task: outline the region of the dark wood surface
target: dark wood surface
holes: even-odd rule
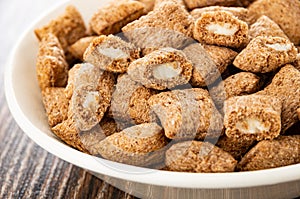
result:
[[[121,198],[128,199],[133,197],[115,188],[93,176],[86,171],[70,164],[56,157],[42,149],[33,142],[27,136],[18,126],[10,114],[4,95],[4,88],[3,77],[5,64],[7,63],[8,57],[15,43],[27,26],[46,9],[50,6],[59,3],[59,0],[26,0],[22,1],[14,0],[0,0],[0,28],[1,26],[0,47],[0,158],[0,199],[13,198],[112,198],[116,199]]]

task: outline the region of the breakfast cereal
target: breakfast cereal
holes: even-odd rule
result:
[[[210,1],[196,0],[122,0],[110,2],[91,14],[87,30],[79,11],[73,6],[67,6],[64,14],[54,19],[44,26],[35,30],[39,45],[36,67],[37,79],[50,130],[62,141],[80,151],[109,160],[132,165],[169,171],[214,173],[219,172],[234,172],[266,169],[300,163],[300,138],[299,134],[300,114],[300,46],[299,25],[297,21],[300,16],[300,3],[296,0],[214,0]]]
[[[130,79],[128,75],[124,74],[119,76],[116,84],[115,89],[112,95],[111,105],[109,111],[109,116],[117,120],[125,121],[138,124],[150,122],[155,119],[151,115],[149,106],[146,101],[156,92],[151,90],[136,82]]]
[[[207,44],[218,45],[227,47],[238,48],[244,46],[248,41],[248,26],[246,22],[240,20],[231,13],[224,11],[208,11],[210,12],[205,12],[196,20],[194,28],[193,33],[194,38],[200,42],[203,42]]]
[[[249,151],[242,159],[238,164],[237,168],[242,171],[251,171],[255,170],[268,169],[278,167],[285,166],[293,164],[300,163],[300,135],[295,135],[293,136],[281,136],[276,139],[272,140],[265,140],[260,142]]]
[[[90,44],[96,37],[97,36],[87,36],[89,37],[84,37],[80,39],[73,44],[68,48],[68,51],[72,54],[74,58],[79,59],[82,61],[83,61],[83,55],[86,50]]]
[[[288,64],[283,67],[280,70],[273,78],[271,83],[261,91],[259,91],[259,94],[269,95],[282,101],[282,111],[281,118],[282,128],[282,132],[284,132],[294,124],[298,121],[296,109],[300,108],[300,97],[299,99],[300,93],[300,71],[291,65]]]
[[[228,77],[217,85],[211,88],[210,90],[210,94],[212,97],[216,105],[220,110],[223,108],[223,104],[225,100],[235,96],[239,96],[244,95],[251,94],[256,92],[259,91],[261,85],[260,81],[260,77],[252,73],[248,72],[239,72],[239,73],[232,75]]]
[[[65,59],[64,52],[57,38],[51,33],[44,35],[39,44],[39,50],[37,58],[36,65],[37,76],[39,84],[41,91],[48,87],[62,87],[66,85],[68,77],[68,69],[69,67]]]
[[[122,28],[123,33],[128,39],[131,42],[142,49],[148,48],[152,48],[157,49],[161,47],[168,47],[179,48],[183,46],[191,40],[192,34],[192,30],[194,21],[186,9],[181,5],[174,3],[170,1],[162,2],[159,7],[154,10],[146,15],[128,24]]]
[[[238,54],[233,63],[236,67],[242,70],[257,73],[265,73],[273,71],[279,68],[285,64],[290,63],[296,60],[297,53],[297,49],[295,47],[293,43],[286,39],[281,37],[271,37],[273,36],[263,37],[260,36],[253,39],[241,53]]]
[[[196,20],[201,17],[202,14],[209,11],[226,11],[232,13],[234,16],[243,21],[248,22],[248,9],[241,7],[233,7],[215,6],[208,6],[210,7],[197,8],[191,11],[190,13]]]
[[[278,37],[282,37],[286,39],[289,39],[286,35],[276,23],[268,17],[264,15],[259,18],[258,18],[256,22],[251,25],[249,31],[249,35],[252,39],[259,36],[269,36]]]
[[[103,35],[94,39],[91,43],[87,49],[84,54],[84,61],[88,62],[98,67],[103,70],[106,70],[112,72],[118,73],[122,73],[126,72],[129,65],[134,60],[139,58],[139,49],[130,43],[125,42],[120,38],[116,36],[111,35],[107,36]]]
[[[125,0],[120,0],[112,2],[106,6],[100,8],[91,18],[89,23],[91,28],[96,34],[101,35],[106,35],[119,33],[122,27],[131,22],[137,19],[141,16],[143,15],[144,9],[144,4],[137,1]]]
[[[183,51],[186,55],[189,60],[193,63],[193,71],[190,83],[194,86],[198,86],[203,87],[211,84],[215,82],[221,75],[226,69],[228,65],[232,64],[233,61],[237,54],[236,52],[228,48],[224,47],[217,46],[211,45],[202,45],[198,43],[194,43],[186,47]]]
[[[300,31],[299,33],[300,23],[299,19],[300,17],[300,2],[297,0],[256,0],[248,7],[250,20],[253,22],[257,20],[260,16],[265,15],[267,16],[280,26],[280,27],[293,43],[296,45],[300,44]]]
[[[225,101],[224,106],[224,125],[226,129],[225,133],[228,137],[233,138],[240,139],[255,140],[259,141],[265,139],[273,139],[279,136],[281,129],[281,109],[282,105],[280,99],[275,98],[275,97],[259,95],[252,95],[232,97]]]
[[[49,33],[51,33],[55,35],[58,39],[64,51],[68,61],[72,61],[70,60],[74,58],[69,54],[68,50],[69,46],[76,42],[79,39],[85,36],[86,36],[86,29],[85,24],[80,13],[79,12],[74,6],[69,6],[65,8],[65,13],[53,20],[52,20],[46,25],[40,28],[35,29],[35,33],[38,39],[41,41],[43,37]]]
[[[164,92],[154,95],[149,98],[148,102],[151,108],[158,117],[164,129],[166,136],[171,139],[180,139],[184,138],[197,139],[203,139],[207,137],[213,138],[221,135],[223,126],[222,121],[222,117],[216,109],[211,98],[206,90],[198,88],[192,88],[194,89],[177,90],[173,90],[168,92]]]
[[[126,129],[118,133],[113,134],[107,137],[99,143],[98,153],[103,157],[110,160],[133,165],[140,166],[149,166],[160,163],[164,160],[164,152],[163,148],[169,143],[164,135],[163,129],[155,123],[145,123],[143,124],[137,125]]]
[[[188,61],[185,55],[182,51],[171,48],[164,48],[154,51],[147,55],[142,58],[132,62],[129,67],[127,72],[130,78],[135,81],[140,83],[145,87],[154,89],[159,90],[163,90],[168,88],[172,88],[176,86],[188,83],[191,77],[193,68],[192,63]]]
[[[168,169],[172,171],[191,172],[204,172],[208,173],[208,172],[212,173],[221,172],[233,172],[237,163],[237,162],[230,154],[215,146],[207,142],[195,141],[187,141],[179,143],[173,145],[166,151],[165,162]]]
[[[44,106],[47,114],[49,126],[52,127],[62,122],[67,119],[67,115],[69,103],[69,100],[66,98],[63,87],[47,87],[42,92],[42,97]]]

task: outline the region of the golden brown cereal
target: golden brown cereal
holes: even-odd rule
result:
[[[270,84],[263,90],[258,93],[272,96],[281,99],[283,107],[282,108],[281,120],[282,126],[282,132],[284,132],[290,127],[298,121],[296,109],[300,108],[300,71],[288,63],[287,65],[282,68],[275,76]]]
[[[189,41],[192,36],[192,30],[194,21],[185,8],[181,5],[168,1],[160,4],[158,8],[137,20],[127,25],[122,29],[126,37],[133,43],[138,47],[142,49],[147,48],[153,48],[168,47],[179,48],[185,45]]]
[[[217,146],[230,154],[237,160],[240,160],[248,151],[255,143],[255,141],[253,140],[241,139],[240,137],[239,139],[235,138],[230,138],[225,135],[223,136],[221,136],[217,142],[216,145]]]
[[[238,0],[184,0],[188,8],[191,9],[203,7],[210,6],[218,6],[216,5],[223,6],[236,6],[238,4]]]
[[[81,64],[76,68],[77,72],[74,74],[73,81],[68,84],[73,85],[66,88],[70,90],[66,92],[72,94],[71,96],[69,108],[68,113],[68,118],[72,118],[75,123],[75,125],[79,130],[84,131],[90,130],[92,128],[98,123],[100,122],[109,106],[113,90],[114,82],[114,77],[112,73],[106,71],[102,71],[96,67],[90,64],[86,63],[85,64]]]
[[[144,5],[144,14],[146,14],[153,10],[155,4],[155,0],[136,0],[140,2]]]
[[[296,61],[292,63],[294,67],[300,71],[300,55],[299,51],[300,52],[298,47],[298,53],[296,57]]]
[[[273,139],[279,136],[281,129],[281,107],[282,107],[280,99],[275,98],[271,96],[263,95],[253,95],[239,96],[230,98],[224,102],[224,125],[226,129],[225,133],[228,137],[232,138],[250,140],[255,140],[259,141],[265,139]]]
[[[300,31],[299,33],[300,25],[300,20],[299,22],[300,14],[300,2],[297,0],[257,0],[249,6],[249,16],[251,16],[252,23],[253,22],[261,16],[264,15],[268,16],[271,19],[280,26],[280,27],[295,45],[296,45],[300,44]]]
[[[146,87],[159,90],[169,89],[179,85],[182,85],[188,83],[191,77],[193,67],[192,63],[188,61],[185,55],[182,51],[171,48],[163,48],[159,50],[154,51],[146,56],[131,63],[128,69],[128,74],[132,80],[140,83]]]
[[[166,165],[170,171],[195,172],[199,173],[201,172],[205,173],[228,172],[233,172],[236,166],[237,162],[230,154],[215,146],[207,142],[195,141],[184,141],[186,142],[181,142],[173,145],[166,151],[165,160]]]
[[[76,123],[71,119],[67,118],[69,119],[65,120],[52,128],[52,132],[56,135],[63,141],[69,145],[83,152],[89,153],[87,149],[84,146],[79,136],[80,130],[76,127]]]
[[[193,19],[199,19],[204,12],[213,11],[226,11],[231,13],[239,19],[243,21],[248,22],[248,11],[246,8],[238,7],[232,7],[214,6],[208,6],[210,7],[198,8],[193,10],[189,13],[195,18]]]
[[[93,40],[94,38],[95,40],[96,36],[91,36],[87,37],[84,37],[80,39],[70,46],[68,50],[69,50],[69,51],[74,57],[83,61],[83,55],[85,51],[90,44]]]
[[[216,109],[211,98],[206,90],[198,88],[192,88],[194,89],[179,90],[175,90],[167,92],[163,92],[152,96],[148,101],[151,108],[159,118],[162,125],[164,129],[166,136],[171,139],[175,139],[190,138],[201,139],[218,137],[222,132],[222,117]]]
[[[144,10],[144,4],[137,1],[125,0],[117,0],[119,1],[114,1],[109,4],[106,6],[100,8],[92,17],[90,21],[90,25],[92,30],[99,35],[103,35],[115,34],[121,32],[121,28],[127,24],[139,18],[143,14]]]
[[[79,135],[80,140],[86,149],[87,150],[88,150],[90,154],[95,155],[99,155],[98,151],[100,141],[104,140],[107,137],[111,135],[120,131],[118,127],[118,126],[113,119],[107,118],[103,118],[99,124],[94,127],[89,131],[80,132]]]
[[[193,64],[193,72],[192,77],[190,82],[193,86],[197,86],[202,87],[209,85],[215,82],[232,62],[237,54],[236,52],[228,48],[210,45],[202,45],[198,43],[195,43],[190,45],[183,50],[187,57]]]
[[[260,78],[256,75],[252,73],[248,72],[240,72],[227,78],[219,83],[218,85],[210,89],[210,94],[219,110],[222,109],[224,101],[232,97],[250,94],[257,92],[260,88],[261,84],[260,82]]]
[[[298,108],[297,111],[298,117],[300,121],[300,108]]]
[[[44,106],[47,114],[49,126],[52,127],[62,122],[67,119],[67,115],[69,103],[69,100],[65,97],[64,88],[56,87],[49,87],[42,91],[42,97]]]
[[[130,43],[128,43],[116,36],[110,35],[108,36],[102,35],[93,40],[89,47],[87,49],[84,54],[84,60],[100,68],[100,69],[118,73],[125,73],[130,63],[135,60],[139,58],[139,49]]]
[[[239,48],[248,42],[248,26],[246,22],[240,20],[232,14],[226,11],[211,11],[207,12],[204,12],[201,17],[196,20],[193,32],[194,38],[200,42],[203,42],[208,44],[217,45],[235,48]]]
[[[64,53],[60,44],[57,38],[53,34],[49,33],[49,34],[44,35],[39,44],[39,50],[37,58],[36,65],[37,76],[40,88],[43,90],[48,87],[62,87],[66,85],[68,76],[68,65],[65,59]]]
[[[284,38],[280,37],[260,37],[260,36],[253,39],[241,53],[238,54],[233,63],[236,67],[242,70],[257,73],[265,73],[273,71],[285,64],[290,63],[296,60],[297,50],[293,44],[288,40]]]
[[[286,39],[289,39],[276,23],[268,17],[264,15],[259,18],[258,18],[256,22],[250,26],[249,33],[250,38],[252,39],[259,36],[269,36],[278,37],[282,37]]]
[[[109,112],[110,116],[117,120],[121,120],[130,122],[138,124],[143,123],[147,123],[154,120],[153,116],[151,116],[150,111],[149,104],[148,106],[147,101],[155,92],[130,79],[128,75],[125,74],[118,77],[118,81],[112,96],[111,104]]]
[[[35,28],[35,33],[39,40],[43,40],[41,39],[46,36],[45,35],[49,33],[53,33],[58,39],[65,53],[67,53],[68,49],[69,46],[77,41],[77,40],[86,35],[86,28],[83,20],[81,15],[78,11],[74,6],[69,6],[67,7],[66,8],[65,13],[57,18],[51,21],[46,25],[40,28],[36,29]]]
[[[185,6],[184,0],[154,0],[155,4],[154,9],[157,9],[160,5],[162,3],[166,3],[164,2],[168,1],[172,3],[175,3],[183,6],[184,8]]]
[[[164,135],[163,129],[155,123],[145,123],[143,124],[137,125],[126,129],[118,133],[113,134],[100,142],[99,144],[98,153],[103,157],[110,160],[123,163],[139,166],[148,166],[152,165],[157,164],[163,161],[164,157],[164,152],[163,148],[169,143]]]
[[[238,164],[237,168],[242,171],[249,171],[256,170],[267,169],[295,164],[300,163],[300,137],[298,134],[293,136],[281,136],[276,139],[272,140],[265,140],[260,142],[247,153]]]

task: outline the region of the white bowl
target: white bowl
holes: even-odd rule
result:
[[[38,43],[33,32],[34,29],[43,25],[60,14],[64,12],[65,7],[70,4],[75,5],[80,11],[87,22],[93,13],[101,6],[107,4],[108,0],[70,0],[50,11],[35,22],[22,36],[16,46],[12,54],[11,59],[6,69],[5,78],[5,91],[8,104],[12,114],[18,124],[28,136],[44,149],[64,160],[87,170],[102,179],[124,191],[141,198],[241,198],[292,198],[300,195],[300,164],[260,171],[232,173],[186,173],[162,171],[136,167],[117,163],[98,158],[85,154],[74,149],[61,142],[57,137],[52,134],[49,128],[42,103],[40,91],[37,82],[35,68],[35,63],[38,47]]]

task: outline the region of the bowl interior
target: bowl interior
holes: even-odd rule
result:
[[[87,22],[93,13],[101,6],[103,6],[109,2],[108,0],[70,0],[51,10],[34,22],[22,36],[16,46],[12,54],[11,59],[6,69],[5,78],[5,92],[9,107],[13,116],[18,124],[28,136],[44,149],[66,161],[100,175],[105,175],[130,181],[161,186],[191,188],[210,188],[214,189],[247,187],[276,184],[300,179],[300,164],[280,168],[251,172],[205,174],[185,173],[162,171],[154,170],[121,164],[94,157],[80,152],[62,143],[56,136],[52,134],[48,126],[46,115],[42,104],[40,91],[37,83],[35,67],[36,56],[38,49],[38,42],[33,32],[34,29],[48,23],[52,19],[63,13],[66,6],[71,4],[77,7]]]

